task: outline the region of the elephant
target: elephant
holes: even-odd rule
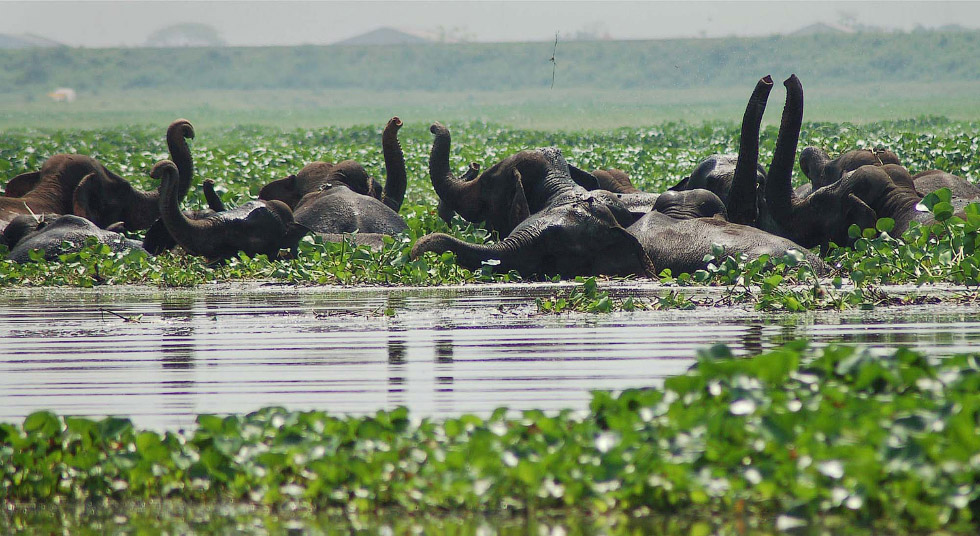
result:
[[[521,222],[532,214],[573,197],[587,196],[593,203],[605,205],[622,227],[631,224],[640,216],[632,214],[614,193],[598,189],[598,180],[591,174],[571,166],[561,157],[561,172],[552,169],[542,150],[522,151],[503,160],[475,177],[462,179],[456,177],[450,172],[449,159],[450,131],[438,122],[429,129],[435,136],[429,162],[430,178],[444,211],[453,211],[469,222],[483,223],[488,230],[503,236],[510,234]],[[471,165],[469,170],[474,173],[480,167]]]
[[[158,255],[177,246],[177,242],[169,232],[162,219],[158,219],[146,231],[143,242],[143,248],[153,255]],[[214,180],[206,179],[202,183],[205,198],[208,204],[208,209],[188,210],[183,211],[186,218],[195,220],[203,219],[220,212],[225,212],[226,208],[223,202],[214,190]]]
[[[160,180],[159,214],[168,232],[184,250],[191,254],[205,257],[212,262],[228,259],[241,251],[251,256],[264,253],[270,258],[276,258],[281,249],[296,250],[298,241],[310,230],[293,221],[293,214],[288,205],[279,200],[261,201],[252,201],[236,208],[213,214],[201,219],[190,219],[179,210],[179,173],[175,164],[167,160],[156,163],[151,172],[151,177]]]
[[[796,189],[797,196],[804,197],[814,189],[833,183],[844,175],[864,165],[889,166],[902,166],[898,156],[892,151],[882,148],[851,150],[832,160],[822,148],[808,146],[801,152],[799,161],[801,170],[810,180],[810,184],[805,184]],[[980,199],[980,187],[961,177],[939,170],[926,170],[907,177],[903,175],[899,176],[892,172],[888,172],[896,182],[914,188],[920,195],[925,195],[941,188],[950,188],[953,197],[963,199]]]
[[[792,250],[800,252],[818,275],[827,274],[831,270],[820,257],[791,241],[751,226],[732,223],[726,220],[726,208],[721,199],[712,192],[702,189],[680,191],[668,191],[660,196],[652,211],[626,229],[637,238],[657,270],[669,269],[672,274],[690,273],[707,267],[706,257],[712,254],[716,245],[722,246],[725,255],[744,255],[752,260],[766,254],[780,259]]]
[[[318,162],[307,166],[296,176],[269,184],[260,191],[260,199],[278,199],[290,205],[296,222],[323,236],[326,240],[333,241],[349,233],[391,235],[407,230],[407,225],[398,214],[407,184],[404,156],[396,134],[403,124],[398,117],[393,117],[382,132],[382,146],[388,180],[384,188],[368,176],[361,165],[349,160],[331,168],[329,164]],[[307,192],[293,203],[289,202],[303,191]],[[368,244],[376,244],[378,240],[369,240]]]
[[[915,174],[912,178],[914,181],[915,188],[920,194],[925,195],[941,188],[949,188],[953,197],[967,200],[980,199],[980,187],[961,177],[939,170],[928,170]]]
[[[836,181],[818,188],[806,197],[799,197],[792,188],[792,172],[803,114],[803,90],[799,79],[794,75],[784,82],[787,89],[787,98],[781,121],[774,158],[769,170],[765,193],[767,203],[774,217],[785,232],[784,236],[805,247],[820,246],[825,253],[831,242],[841,245],[848,245],[852,242],[847,231],[852,224],[863,228],[873,228],[879,218],[892,218],[895,223],[891,233],[896,236],[902,234],[911,222],[929,223],[933,221],[931,213],[918,211],[916,207],[922,197],[909,183],[908,171],[896,164],[876,165],[864,165],[846,173]],[[953,205],[961,204],[958,199]]]
[[[800,152],[799,163],[801,171],[810,180],[810,190],[797,190],[807,196],[813,190],[833,183],[840,179],[844,174],[865,165],[881,165],[890,164],[901,165],[899,158],[895,153],[887,149],[881,148],[851,150],[833,159],[821,148],[809,145]]]
[[[100,243],[108,245],[112,251],[117,252],[132,250],[142,250],[140,242],[126,238],[123,234],[102,229],[87,219],[72,215],[55,216],[54,220],[38,218],[30,215],[20,215],[10,225],[24,229],[34,228],[20,237],[8,237],[5,230],[5,238],[9,238],[11,250],[6,258],[14,262],[23,263],[31,261],[30,252],[34,250],[44,250],[44,260],[56,260],[59,255],[80,250],[93,237]]]
[[[296,212],[297,222],[301,218],[315,231],[325,233],[341,233],[354,231],[395,233],[408,228],[397,214],[402,204],[407,183],[404,158],[397,136],[403,122],[397,117],[393,117],[387,124],[382,134],[382,146],[388,180],[384,186],[368,175],[359,163],[349,160],[335,164],[327,162],[315,162],[307,165],[295,175],[274,181],[264,186],[259,193],[260,200],[277,200],[283,202]]]
[[[484,221],[504,238],[493,245],[470,244],[445,234],[435,233],[420,238],[412,248],[411,258],[416,259],[428,251],[440,253],[450,250],[456,254],[458,263],[469,269],[478,269],[487,264],[500,271],[517,270],[522,276],[555,275],[570,277],[581,275],[622,275],[639,274],[653,276],[653,267],[636,238],[628,233],[617,216],[635,220],[622,205],[617,206],[613,193],[602,191],[589,192],[574,181],[573,172],[558,149],[553,147],[519,152],[496,164],[472,180],[462,181],[450,172],[450,131],[439,122],[429,128],[434,135],[429,165],[430,178],[437,193],[445,205],[471,222]]]
[[[777,231],[777,227],[769,214],[763,194],[766,181],[766,174],[758,159],[761,123],[773,84],[772,77],[767,75],[758,81],[746,106],[741,125],[738,155],[712,155],[701,162],[689,176],[670,189],[674,191],[705,189],[717,195],[725,205],[732,222],[759,227],[771,231]]]
[[[159,193],[137,190],[125,179],[115,174],[91,157],[74,154],[59,154],[46,159],[39,171],[15,176],[8,185],[8,194],[22,194],[18,197],[0,197],[0,228],[4,227],[18,214],[74,214],[88,219],[102,228],[121,221],[128,230],[146,229],[157,219]],[[180,171],[179,192],[182,198],[189,189],[194,167],[185,138],[194,138],[193,126],[187,120],[179,119],[170,125],[167,132],[168,148]]]

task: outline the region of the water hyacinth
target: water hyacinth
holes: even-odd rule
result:
[[[565,411],[550,415],[534,410],[511,416],[503,408],[486,417],[467,415],[443,421],[411,420],[404,407],[363,418],[269,408],[244,416],[200,416],[194,430],[162,433],[136,429],[126,418],[98,420],[34,413],[21,424],[0,424],[0,495],[11,512],[35,503],[119,505],[136,500],[239,503],[328,511],[371,512],[377,509],[435,512],[556,511],[621,513],[636,516],[690,512],[736,514],[784,530],[811,521],[897,530],[970,530],[980,509],[976,392],[980,389],[980,355],[963,355],[939,360],[905,349],[880,352],[839,345],[817,349],[795,342],[750,358],[735,358],[724,345],[703,351],[691,371],[665,380],[663,388],[594,393],[588,414]],[[731,411],[751,399],[754,411]]]

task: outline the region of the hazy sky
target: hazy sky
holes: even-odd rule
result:
[[[760,35],[789,32],[813,22],[839,22],[847,17],[861,24],[906,29],[920,25],[928,27],[954,23],[973,28],[980,27],[980,2],[743,2],[725,1],[703,2],[634,2],[612,1],[550,2],[451,1],[443,2],[391,1],[377,2],[309,2],[279,1],[175,2],[139,1],[9,2],[0,0],[0,33],[17,34],[32,33],[74,46],[95,47],[141,45],[154,30],[176,23],[197,22],[213,25],[230,45],[269,45],[328,44],[383,26],[433,31],[440,27],[455,31],[474,41],[536,41],[553,39],[556,30],[569,37],[582,29],[617,39],[633,39],[701,36]]]

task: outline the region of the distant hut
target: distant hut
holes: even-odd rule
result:
[[[58,88],[47,94],[51,99],[56,102],[75,102],[77,95],[75,90],[71,88],[63,88]]]

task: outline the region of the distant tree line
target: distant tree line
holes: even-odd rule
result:
[[[15,92],[60,86],[93,91],[145,88],[233,89],[509,90],[551,87],[553,42],[531,43],[481,44],[473,43],[370,46],[225,47],[114,49],[77,49],[65,48],[0,51],[0,91]],[[919,31],[907,33],[867,33],[749,38],[691,39],[643,41],[559,41],[555,88],[648,89],[715,87],[752,84],[761,74],[787,75],[795,71],[812,87],[890,81],[964,81],[980,79],[980,31]]]

